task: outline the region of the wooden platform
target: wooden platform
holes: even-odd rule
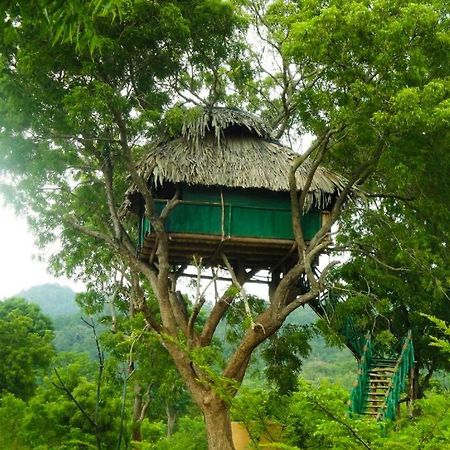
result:
[[[214,235],[195,234],[169,233],[169,258],[172,265],[184,264],[192,264],[194,257],[202,257],[204,266],[219,265],[223,262],[219,253],[223,252],[232,263],[238,262],[249,268],[257,267],[266,268],[273,267],[285,261],[289,261],[296,257],[295,247],[293,240],[242,237],[225,237]],[[140,258],[148,261],[153,252],[155,241],[155,233],[145,235],[144,244],[140,253]]]

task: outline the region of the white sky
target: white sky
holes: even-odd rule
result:
[[[0,299],[11,296],[34,285],[49,283],[57,283],[68,286],[77,291],[83,290],[83,286],[75,283],[65,278],[54,278],[48,273],[45,262],[39,261],[37,257],[43,254],[34,246],[34,239],[29,231],[25,218],[16,216],[11,208],[4,206],[0,201]]]

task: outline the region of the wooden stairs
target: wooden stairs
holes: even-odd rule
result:
[[[342,337],[345,344],[358,360],[358,374],[349,401],[350,414],[357,414],[366,416],[379,420],[394,420],[398,417],[400,396],[410,388],[414,366],[414,349],[411,330],[402,338],[388,349],[379,348],[376,343],[372,343],[372,337],[369,331],[365,335],[356,327],[352,316],[346,316],[341,322],[340,328],[335,330]],[[339,305],[343,300],[339,297],[328,293],[308,303],[319,317],[330,323],[330,317],[336,315]],[[298,287],[301,293],[308,292],[309,284],[305,276],[299,279]]]
[[[414,367],[414,350],[411,331],[408,331],[407,335],[391,348],[387,355],[377,350],[372,344],[370,333],[366,334],[363,350],[358,361],[358,378],[351,393],[349,405],[351,413],[368,416],[380,420],[395,420],[398,416],[401,394],[408,391],[411,385],[411,377]]]
[[[390,386],[392,382],[392,378],[394,374],[397,361],[393,359],[373,358],[369,368],[369,376],[364,391],[364,397],[366,398],[364,415],[371,416],[377,418],[386,402],[386,398],[389,392]]]

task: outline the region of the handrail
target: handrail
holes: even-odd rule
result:
[[[341,327],[336,331],[344,338],[344,342],[357,359],[360,359],[363,353],[363,348],[367,339],[359,332],[355,326],[355,322],[351,316],[346,316]],[[330,295],[328,293],[324,293],[309,304],[316,313],[329,324],[330,318],[335,315],[336,306],[340,303],[338,297]]]
[[[367,385],[372,357],[372,345],[369,331],[365,337],[365,342],[361,358],[358,363],[358,379],[351,393],[350,400],[350,409],[351,413],[363,414],[365,407],[366,393],[364,392]]]
[[[414,350],[411,330],[409,330],[403,341],[402,349],[396,364],[394,373],[390,381],[389,387],[385,399],[385,401],[378,414],[377,419],[382,420],[388,419],[393,420],[396,418],[397,410],[400,400],[400,395],[404,390],[406,382],[409,376],[410,371],[414,369]]]
[[[346,345],[350,350],[357,358],[361,358],[363,352],[366,339],[357,329],[354,321],[351,316],[347,316],[344,320],[344,323],[341,332],[344,337],[346,341]],[[371,359],[374,353],[373,349],[373,345],[371,343]]]
[[[186,205],[209,206],[214,206],[223,207],[221,206],[236,208],[243,208],[255,210],[272,211],[291,212],[290,208],[285,208],[274,206],[268,207],[264,206],[252,205],[248,205],[234,204],[230,202],[224,202],[224,203],[212,201],[186,200],[179,200],[178,203],[180,205]],[[165,199],[154,199],[155,204],[164,204],[169,201]],[[314,210],[311,212],[319,212]]]

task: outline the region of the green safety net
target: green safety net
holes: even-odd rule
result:
[[[366,341],[366,337],[358,330],[352,317],[348,316],[343,320],[342,326],[337,331],[344,339],[344,343],[351,351],[357,359],[361,358]],[[334,315],[335,317],[337,307],[342,301],[340,297],[336,295],[333,295],[329,292],[327,292],[311,302],[310,305],[317,314],[329,324],[331,319]]]
[[[401,393],[404,391],[408,384],[409,376],[414,367],[414,350],[411,330],[410,330],[403,340],[401,352],[396,364],[394,373],[392,377],[389,389],[385,398],[385,403],[380,409],[378,417],[379,420],[383,420],[387,419],[394,420],[396,419]]]
[[[365,343],[362,350],[362,355],[358,363],[358,377],[355,385],[351,393],[350,400],[350,411],[353,413],[362,414],[364,411],[366,403],[366,388],[368,384],[370,375],[370,365],[373,357],[371,337],[369,332],[365,337]]]

